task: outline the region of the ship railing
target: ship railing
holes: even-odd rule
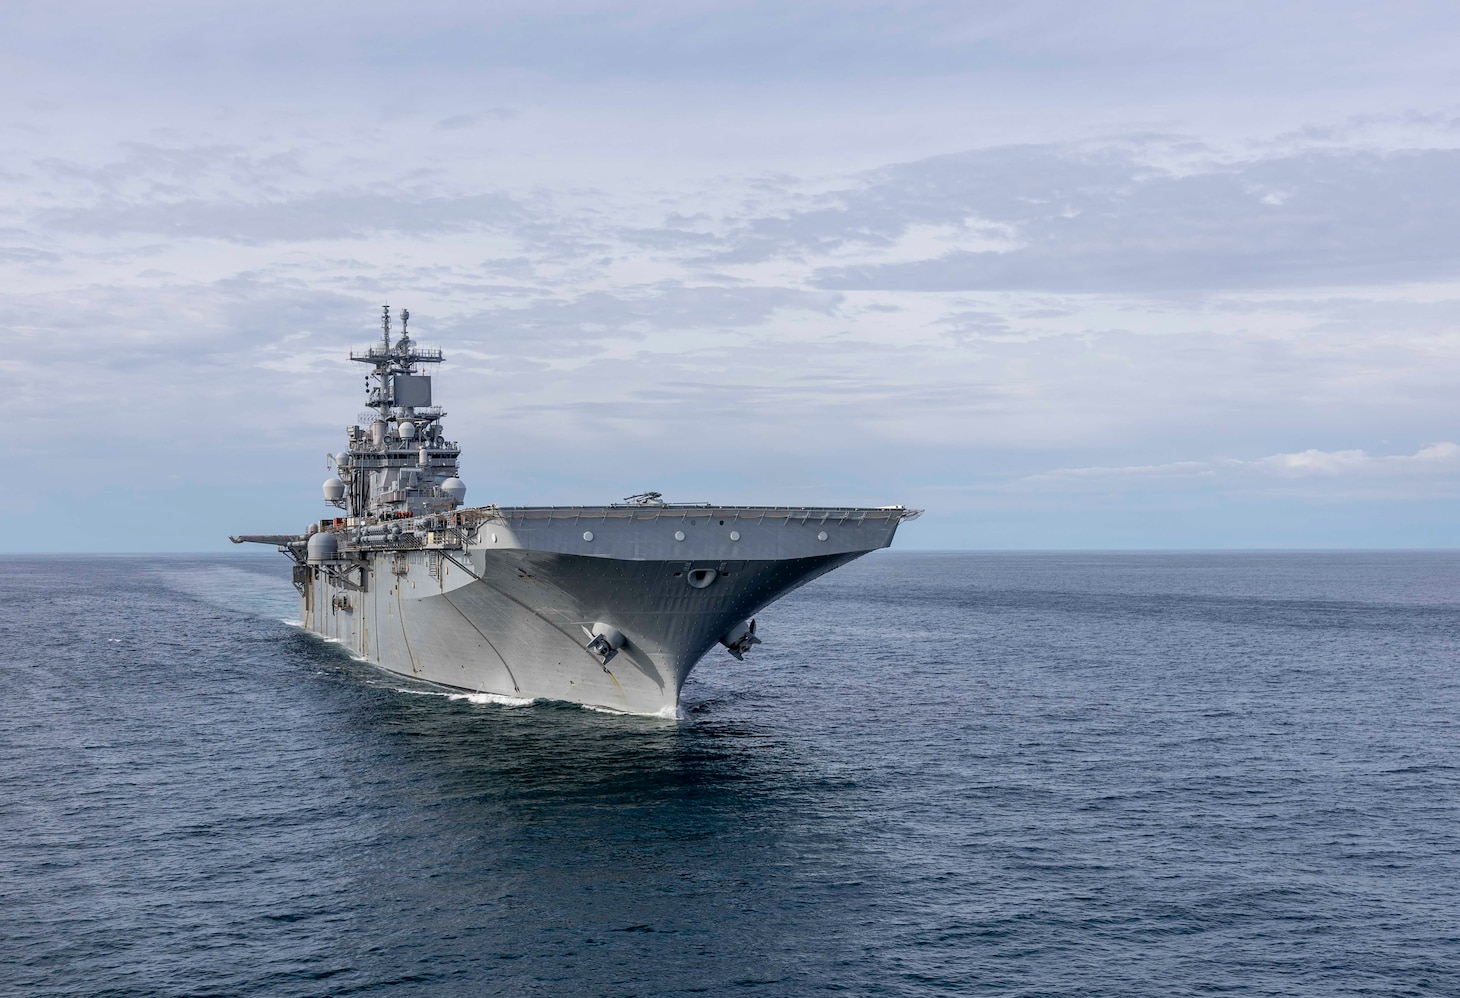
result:
[[[356,361],[380,363],[390,361],[402,362],[439,363],[445,359],[442,349],[413,347],[404,353],[393,347],[388,349],[381,345],[370,346],[365,352],[351,350],[350,359]]]
[[[665,518],[680,519],[697,514],[736,521],[778,519],[801,523],[860,522],[871,520],[890,520],[905,521],[916,519],[924,511],[900,506],[870,507],[765,507],[674,504],[675,505],[617,505],[585,507],[509,507],[489,506],[457,511],[455,515],[463,520],[501,522],[509,518],[535,520],[621,520],[654,521]]]
[[[403,534],[398,537],[378,536],[368,536],[362,539],[347,538],[341,550],[348,551],[371,551],[390,550],[394,551],[415,550],[426,546],[427,540],[424,534]]]

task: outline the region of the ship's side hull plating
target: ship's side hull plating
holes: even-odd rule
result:
[[[870,551],[887,546],[907,512],[899,507],[863,509],[667,506],[646,507],[490,507],[459,512],[438,530],[376,535],[377,541],[340,544],[338,555],[299,565],[305,627],[345,644],[366,659],[397,673],[452,687],[512,697],[564,700],[634,713],[674,714],[690,669],[719,642],[747,651],[747,619],[785,593]]]
[[[853,552],[777,560],[715,562],[713,581],[699,589],[687,584],[685,561],[628,561],[544,552],[478,550],[467,553],[427,551],[373,554],[363,574],[314,573],[304,593],[303,620],[308,629],[341,642],[366,659],[396,673],[447,686],[509,697],[564,700],[633,713],[673,715],[688,672],[730,629],[784,593],[859,556]],[[587,648],[594,623],[607,621],[628,637],[624,647],[606,663]]]

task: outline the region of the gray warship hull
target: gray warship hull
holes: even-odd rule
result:
[[[510,698],[561,700],[627,713],[675,716],[685,680],[697,662],[772,601],[840,565],[890,543],[899,522],[911,512],[901,509],[824,509],[769,507],[608,506],[592,507],[478,508],[452,518],[458,526],[342,552],[333,563],[301,563],[295,568],[304,626],[391,672],[455,689]],[[592,640],[605,631],[617,645],[606,658]]]
[[[392,340],[390,306],[383,306],[380,342],[349,357],[368,366],[364,421],[346,426],[347,449],[329,457],[336,473],[322,484],[323,500],[343,514],[311,524],[303,535],[234,535],[232,541],[274,544],[293,559],[303,625],[391,672],[456,689],[511,698],[560,700],[631,713],[674,716],[690,669],[717,643],[738,659],[759,642],[753,614],[785,593],[859,556],[890,544],[898,524],[919,514],[899,506],[871,508],[748,507],[665,503],[658,492],[646,492],[609,506],[539,507],[463,506],[467,487],[458,476],[460,446],[446,437],[428,369],[444,361],[441,350],[424,348],[406,333],[409,312],[401,313],[401,335]]]

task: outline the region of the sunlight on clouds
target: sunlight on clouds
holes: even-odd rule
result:
[[[1233,476],[1258,474],[1279,478],[1296,478],[1358,476],[1406,477],[1460,472],[1460,446],[1447,440],[1424,447],[1412,454],[1374,456],[1361,449],[1326,451],[1311,448],[1300,452],[1277,454],[1254,460],[1222,458],[1205,461],[1183,461],[1152,465],[1060,469],[1026,477],[1024,481],[1138,478],[1213,478],[1219,475]]]
[[[411,9],[411,37],[397,39],[401,7],[332,3],[306,10],[199,9],[179,3],[146,20],[94,3],[80,19],[35,4],[0,37],[0,84],[19,96],[0,121],[0,275],[4,372],[20,407],[0,453],[24,480],[102,482],[110,490],[145,490],[195,464],[220,488],[307,485],[360,401],[348,350],[371,340],[380,303],[412,309],[412,330],[447,353],[440,391],[476,497],[592,502],[674,481],[703,499],[926,502],[927,544],[989,542],[962,496],[1036,511],[1085,501],[1165,509],[1201,498],[1350,496],[1356,532],[1390,537],[1394,503],[1423,502],[1457,488],[1454,386],[1460,379],[1460,125],[1456,14],[1396,9],[1361,36],[1320,11],[1243,2],[1205,13],[1139,4],[807,5],[740,3],[627,9],[584,0],[570,17],[528,4]],[[1020,529],[1029,545],[1067,520],[1034,512]]]

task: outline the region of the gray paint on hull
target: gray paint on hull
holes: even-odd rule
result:
[[[731,627],[793,589],[865,553],[845,551],[812,557],[714,562],[715,582],[700,590],[690,586],[684,577],[689,564],[681,560],[627,560],[521,549],[478,549],[467,552],[371,552],[364,592],[353,590],[317,572],[305,592],[303,618],[307,629],[338,640],[368,660],[396,673],[456,688],[511,697],[557,699],[635,713],[675,714],[683,684],[692,668]],[[628,643],[605,667],[586,647],[586,629],[596,621],[608,622],[628,636]]]

